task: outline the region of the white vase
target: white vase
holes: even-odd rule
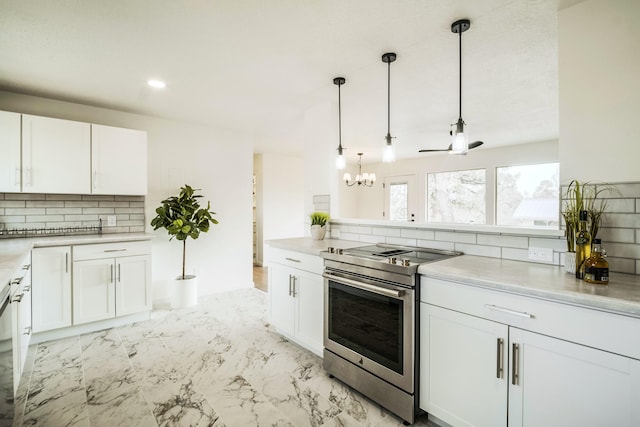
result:
[[[180,276],[174,279],[172,283],[172,308],[182,308],[191,307],[197,305],[198,299],[198,288],[197,277],[193,275],[188,275],[183,278]]]
[[[576,270],[576,253],[574,252],[565,252],[564,265],[565,272],[573,274],[575,274]]]
[[[323,240],[325,236],[326,230],[326,226],[316,225],[311,225],[311,235],[314,240]]]

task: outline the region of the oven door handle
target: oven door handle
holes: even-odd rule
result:
[[[405,294],[405,290],[392,290],[364,283],[334,275],[330,273],[325,272],[322,276],[327,279],[336,281],[352,287],[367,291],[384,296],[391,297],[399,299]]]

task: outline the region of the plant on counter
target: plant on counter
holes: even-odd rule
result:
[[[324,212],[312,212],[310,215],[311,225],[316,225],[325,226],[327,222],[329,219],[329,214],[328,214]]]
[[[198,199],[204,196],[196,194],[197,189],[195,190],[190,186],[185,184],[185,186],[180,188],[180,192],[178,196],[172,196],[162,201],[160,206],[155,211],[157,215],[151,222],[155,230],[162,228],[166,229],[171,239],[175,238],[183,243],[182,266],[182,274],[179,278],[184,279],[187,277],[185,273],[186,259],[186,242],[187,238],[197,239],[201,233],[208,232],[210,228],[211,224],[218,224],[218,222],[213,216],[215,212],[210,211],[210,202],[207,202],[207,208],[201,208]]]
[[[314,240],[320,240],[324,239],[326,232],[326,224],[329,219],[329,214],[324,212],[313,212],[310,214],[311,224],[311,235]]]
[[[589,231],[592,240],[596,238],[603,215],[607,205],[606,199],[599,198],[605,192],[609,192],[612,190],[611,186],[594,184],[587,182],[581,183],[577,180],[572,180],[567,188],[562,214],[566,225],[566,230],[567,248],[568,252],[575,252],[575,234],[579,225],[579,217],[580,211],[585,210],[588,212],[589,224]]]

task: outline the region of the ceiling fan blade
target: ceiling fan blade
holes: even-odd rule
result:
[[[473,149],[478,147],[482,145],[483,145],[483,141],[476,141],[474,142],[473,142],[468,145],[468,149]]]
[[[422,149],[417,152],[423,153],[428,152],[446,152],[451,150],[449,149]]]
[[[450,144],[447,149],[424,149],[418,151],[420,152],[447,152],[452,150],[452,145]]]

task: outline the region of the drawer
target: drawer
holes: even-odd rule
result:
[[[268,247],[266,253],[266,258],[269,263],[275,263],[299,269],[318,274],[322,274],[323,270],[323,259],[318,255],[312,255],[304,253],[276,248]]]
[[[138,255],[144,255],[151,254],[151,241],[128,241],[126,242],[94,244],[80,245],[74,245],[72,249],[73,253],[73,261],[96,259],[122,257]]]
[[[640,319],[578,306],[503,292],[460,283],[421,276],[421,301],[430,304],[526,330],[539,333],[637,359],[640,359],[640,342],[637,338],[640,334]]]

